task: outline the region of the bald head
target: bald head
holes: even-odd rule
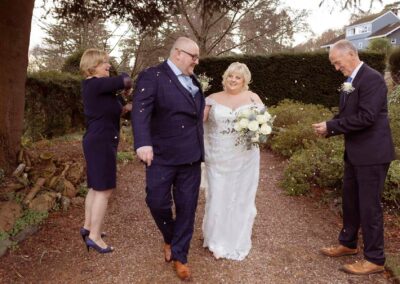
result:
[[[185,37],[179,37],[175,42],[172,47],[170,51],[170,57],[178,50],[182,49],[184,50],[189,49],[194,47],[198,49],[198,47],[197,43],[189,38]]]
[[[358,51],[350,41],[346,40],[340,40],[334,44],[330,50],[329,55],[329,59],[331,63],[335,68],[336,70],[341,72],[345,76],[351,76],[352,73],[361,62],[358,55]]]
[[[331,51],[335,50],[339,50],[343,52],[351,52],[357,55],[358,57],[358,52],[354,45],[349,41],[347,40],[340,40],[334,44],[331,49]]]
[[[192,75],[195,65],[197,65],[199,61],[199,48],[196,42],[186,37],[179,37],[175,42],[172,47],[170,53],[169,59],[180,69],[183,74],[188,75]]]

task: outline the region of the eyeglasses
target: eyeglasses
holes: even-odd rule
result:
[[[197,55],[193,54],[181,49],[176,48],[176,50],[180,51],[188,55],[192,58],[193,61],[197,61],[199,59],[199,55]]]

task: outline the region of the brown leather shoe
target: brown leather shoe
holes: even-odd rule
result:
[[[172,258],[171,245],[165,243],[163,248],[165,261],[167,262],[171,262]]]
[[[361,275],[365,275],[369,274],[382,272],[385,271],[384,266],[378,265],[375,264],[366,260],[361,261],[353,263],[354,264],[345,264],[342,268],[345,272],[353,274]]]
[[[174,263],[177,275],[181,280],[185,281],[189,281],[191,277],[191,273],[189,267],[188,268],[187,264],[183,264],[179,261],[174,261]]]
[[[354,249],[349,248],[342,245],[340,245],[336,247],[326,247],[321,249],[320,252],[325,255],[327,256],[334,257],[338,257],[348,255],[353,255],[358,253],[359,251],[359,249],[358,248]]]

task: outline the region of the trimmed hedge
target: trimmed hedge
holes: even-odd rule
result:
[[[319,104],[330,107],[338,105],[339,96],[336,91],[343,80],[343,76],[330,65],[327,53],[305,53],[301,54],[278,54],[266,56],[211,57],[202,59],[196,70],[197,74],[205,73],[209,77],[214,79],[210,82],[211,88],[207,93],[216,92],[222,90],[221,82],[223,73],[231,62],[239,61],[247,64],[252,73],[252,80],[251,89],[260,95],[267,105],[277,105],[282,99],[289,98],[305,103]],[[84,128],[84,119],[80,88],[81,77],[69,73],[77,73],[81,52],[77,52],[68,59],[63,67],[66,73],[54,72],[41,72],[28,75],[26,87],[25,122],[25,134],[34,140],[43,137],[50,138],[54,136],[62,135],[72,130]],[[371,66],[382,72],[385,67],[383,54],[371,53],[361,53],[360,57]]]
[[[29,74],[26,83],[25,111],[24,122],[24,135],[30,137],[33,141],[43,137],[50,138],[54,136],[62,135],[72,130],[82,129],[84,126],[83,105],[81,95],[81,82],[82,78],[68,73],[52,72],[40,72]]]
[[[227,67],[233,62],[239,61],[246,64],[249,68],[252,74],[252,82],[250,86],[251,90],[257,93],[263,99],[265,104],[269,106],[278,104],[282,99],[291,99],[305,103],[320,104],[329,107],[337,106],[339,102],[339,98],[337,90],[344,80],[343,74],[335,70],[329,61],[328,52],[318,53],[276,54],[265,56],[210,57],[201,59],[200,64],[196,67],[195,72],[199,74],[205,73],[208,77],[212,78],[211,87],[207,94],[217,92],[222,90],[222,76]],[[360,52],[360,59],[383,74],[385,67],[385,54],[366,52]]]

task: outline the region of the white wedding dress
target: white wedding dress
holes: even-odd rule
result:
[[[233,128],[233,121],[237,112],[255,105],[251,104],[244,105],[234,110],[217,102],[212,99],[206,98],[207,105],[211,105],[208,119],[204,126],[205,132],[205,160],[206,180],[203,184],[205,188],[206,200],[203,228],[204,241],[203,246],[208,248],[216,258],[224,258],[236,260],[243,260],[248,254],[251,248],[251,239],[252,229],[256,213],[255,200],[259,177],[260,152],[258,147],[253,147],[249,150],[243,145],[236,145],[236,133],[223,133],[229,128]]]

